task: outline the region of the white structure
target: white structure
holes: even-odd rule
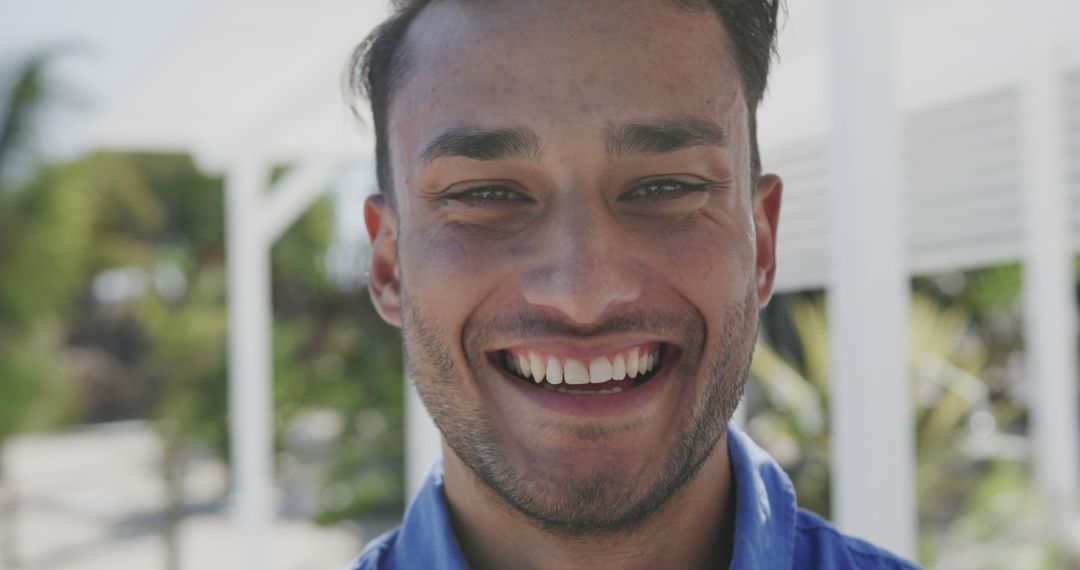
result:
[[[233,447],[235,517],[245,533],[245,565],[252,570],[268,568],[270,520],[274,517],[272,423],[270,247],[330,184],[346,162],[370,164],[374,145],[370,134],[357,128],[342,100],[339,79],[352,47],[386,16],[382,6],[362,8],[355,2],[332,0],[285,3],[236,0],[211,3],[198,21],[145,80],[98,119],[95,136],[100,144],[111,148],[189,152],[209,168],[225,170],[230,321],[230,429]],[[270,169],[277,164],[293,165],[286,177],[272,187],[269,182]]]
[[[1059,25],[1060,21],[1045,15],[1064,13],[1066,2],[1058,0],[1036,0],[1027,4],[1028,15],[1022,34],[1030,51],[1026,75],[1022,78],[1021,107],[1024,165],[1022,178],[1027,196],[1025,214],[1025,334],[1028,350],[1028,373],[1034,385],[1032,397],[1035,468],[1038,481],[1053,509],[1053,527],[1068,528],[1068,519],[1080,506],[1080,452],[1077,435],[1077,330],[1075,248],[1070,239],[1076,201],[1069,191],[1067,131],[1061,125],[1067,125],[1063,74],[1068,46],[1063,40],[1070,31]]]
[[[831,339],[832,384],[831,388],[832,456],[833,514],[842,527],[912,558],[917,551],[914,433],[911,406],[896,405],[913,400],[907,356],[908,283],[897,116],[894,106],[892,27],[893,1],[837,0],[830,7],[832,131],[828,146],[829,260],[828,304]],[[882,481],[890,481],[889,492],[882,492]]]
[[[267,568],[268,528],[274,511],[273,478],[273,432],[271,372],[272,339],[270,249],[299,213],[305,211],[322,192],[335,173],[331,165],[316,161],[303,164],[267,191],[271,165],[254,158],[240,157],[227,171],[226,205],[229,290],[230,435],[234,442],[232,462],[234,468],[236,513],[245,534],[246,559],[252,568]]]
[[[786,179],[778,279],[780,291],[828,286],[831,291],[838,389],[836,509],[844,528],[915,556],[910,414],[901,354],[905,311],[904,276],[1025,260],[1033,421],[1037,443],[1032,456],[1045,492],[1069,514],[1077,511],[1076,325],[1067,264],[1080,244],[1080,218],[1065,170],[1080,164],[1080,72],[1080,33],[1080,2],[1040,0],[1046,9],[1013,0],[894,0],[890,18],[886,2],[801,0],[790,3],[791,14],[781,36],[781,53],[759,121],[764,163]],[[304,2],[213,1],[184,37],[130,93],[97,120],[97,141],[111,148],[193,152],[205,165],[228,173],[230,266],[233,329],[231,372],[238,519],[249,528],[249,568],[260,568],[271,501],[268,245],[302,211],[341,163],[371,161],[370,133],[359,135],[341,102],[338,79],[349,50],[384,16],[384,9],[360,8],[354,0],[315,0]],[[408,478],[413,490],[437,450],[437,437],[414,397],[409,399]],[[273,163],[292,163],[294,176],[267,196],[267,169]],[[895,371],[866,391],[872,360],[891,363]],[[1030,13],[1038,16],[1034,44],[1023,41]],[[869,492],[884,489],[895,496],[867,502]],[[1066,147],[1066,123],[1073,129],[1072,147]],[[840,243],[829,246],[829,230]]]

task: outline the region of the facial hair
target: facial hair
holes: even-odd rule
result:
[[[748,286],[746,294],[725,308],[720,332],[710,346],[705,346],[705,320],[697,313],[674,311],[639,311],[620,314],[586,330],[537,315],[520,315],[486,323],[466,322],[462,335],[468,372],[457,365],[444,332],[426,317],[422,308],[403,289],[404,321],[402,326],[408,372],[447,445],[495,496],[548,532],[572,538],[628,533],[636,528],[667,504],[696,474],[715,449],[744,391],[757,332],[756,290]],[[606,465],[574,477],[529,472],[509,457],[509,444],[484,407],[462,397],[459,387],[479,377],[486,360],[482,347],[512,330],[519,339],[523,334],[587,337],[614,332],[661,334],[680,339],[680,346],[687,348],[682,363],[706,362],[704,386],[667,454],[658,459],[663,464],[651,481],[644,481],[616,465]],[[604,430],[583,428],[572,435],[584,440],[604,438]],[[672,377],[666,380],[687,382],[693,379]]]

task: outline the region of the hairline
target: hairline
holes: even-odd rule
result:
[[[470,1],[466,0],[412,0],[410,4],[406,4],[406,11],[412,11],[407,16],[404,30],[388,64],[389,73],[384,86],[385,107],[383,111],[384,130],[382,137],[385,148],[385,181],[389,188],[383,188],[381,183],[377,184],[378,192],[384,195],[393,209],[396,205],[392,158],[392,146],[390,142],[390,120],[396,95],[408,78],[415,62],[409,40],[414,23],[426,9],[437,3],[449,1]],[[689,11],[707,10],[715,16],[725,31],[723,42],[725,50],[715,55],[731,59],[739,79],[738,95],[747,111],[748,140],[750,155],[750,177],[751,189],[755,188],[761,175],[760,152],[758,145],[756,111],[767,84],[767,71],[762,79],[762,92],[751,98],[748,81],[731,28],[715,5],[708,0],[668,0],[674,7]],[[349,75],[350,88],[355,99],[360,94],[358,87],[358,61],[353,61]],[[775,28],[768,48],[771,53],[774,49],[776,33]],[[400,12],[390,17],[394,19],[405,12]],[[777,0],[778,6],[783,0]]]

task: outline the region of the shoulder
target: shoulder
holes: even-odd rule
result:
[[[396,528],[381,535],[367,544],[357,559],[347,565],[343,570],[393,570],[394,566],[390,561],[392,551],[397,540],[400,528]]]
[[[822,518],[804,509],[798,509],[795,537],[795,555],[796,567],[817,568],[846,568],[896,570],[910,570],[920,568],[915,564],[867,542],[844,534]]]

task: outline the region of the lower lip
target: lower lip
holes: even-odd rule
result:
[[[653,399],[664,385],[677,360],[677,355],[673,355],[662,363],[662,367],[653,377],[643,384],[634,386],[632,381],[628,379],[621,382],[615,382],[614,386],[622,385],[623,389],[620,393],[598,394],[565,394],[528,384],[498,367],[499,372],[516,391],[529,400],[547,409],[566,415],[599,418],[623,416]]]

